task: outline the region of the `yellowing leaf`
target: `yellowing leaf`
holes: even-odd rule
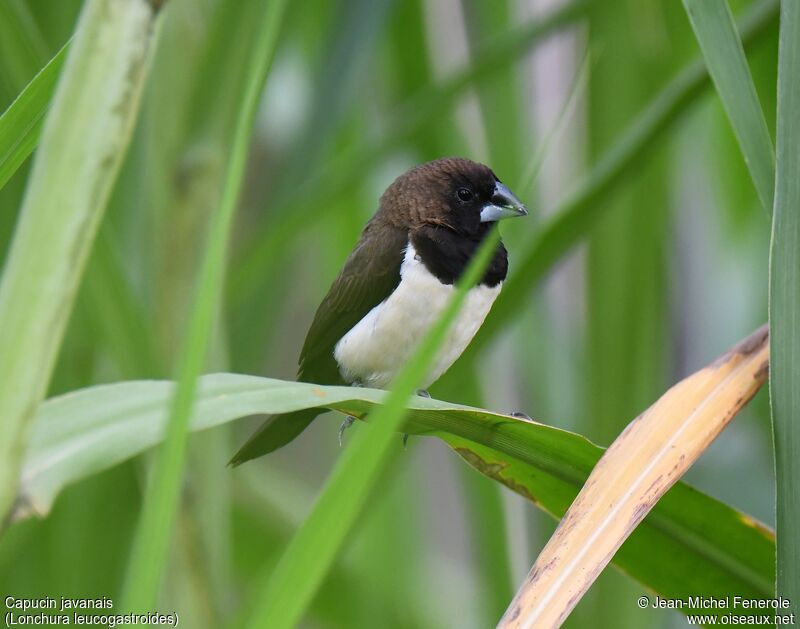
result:
[[[764,326],[713,363],[673,386],[652,406],[629,425],[603,455],[552,537],[541,553],[500,623],[500,627],[558,627],[612,558],[616,551],[663,495],[692,465],[746,402],[750,400],[767,378],[769,362],[768,329]]]

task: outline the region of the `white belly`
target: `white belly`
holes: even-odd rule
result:
[[[348,382],[376,388],[386,388],[431,326],[439,317],[454,289],[453,285],[442,284],[417,257],[413,247],[409,242],[401,269],[401,281],[393,293],[361,319],[335,346],[334,355],[343,378]],[[499,284],[493,287],[477,286],[469,290],[464,304],[429,372],[420,385],[425,389],[443,374],[462,353],[482,324],[501,288]]]

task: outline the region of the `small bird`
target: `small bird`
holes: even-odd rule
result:
[[[378,210],[367,223],[356,246],[318,308],[300,354],[298,380],[322,384],[386,388],[443,310],[457,280],[492,226],[499,219],[527,215],[526,207],[496,176],[489,167],[463,158],[443,158],[417,166],[398,177],[381,196]],[[422,385],[423,390],[438,379],[460,356],[482,324],[499,292],[508,270],[507,251],[501,242],[479,284],[469,290],[462,308]],[[234,456],[230,464],[237,465],[280,448],[300,434],[323,409],[307,409],[269,417]]]

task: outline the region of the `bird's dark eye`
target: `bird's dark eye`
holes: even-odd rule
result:
[[[457,195],[459,199],[463,202],[468,202],[473,198],[473,194],[471,190],[464,187],[462,187],[457,190]]]

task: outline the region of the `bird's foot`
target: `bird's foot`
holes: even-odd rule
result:
[[[419,389],[416,391],[416,395],[421,397],[428,398],[430,399],[431,397],[430,393],[427,390],[423,389]]]
[[[535,421],[529,415],[523,412],[519,411],[513,411],[509,413],[509,415],[516,418],[528,421]]]
[[[341,448],[343,444],[343,435],[346,430],[354,423],[356,418],[352,416],[348,415],[343,421],[338,431],[338,443]]]
[[[407,443],[409,438],[409,434],[407,433],[403,433],[402,437],[402,441],[403,447],[405,450],[407,447]]]

